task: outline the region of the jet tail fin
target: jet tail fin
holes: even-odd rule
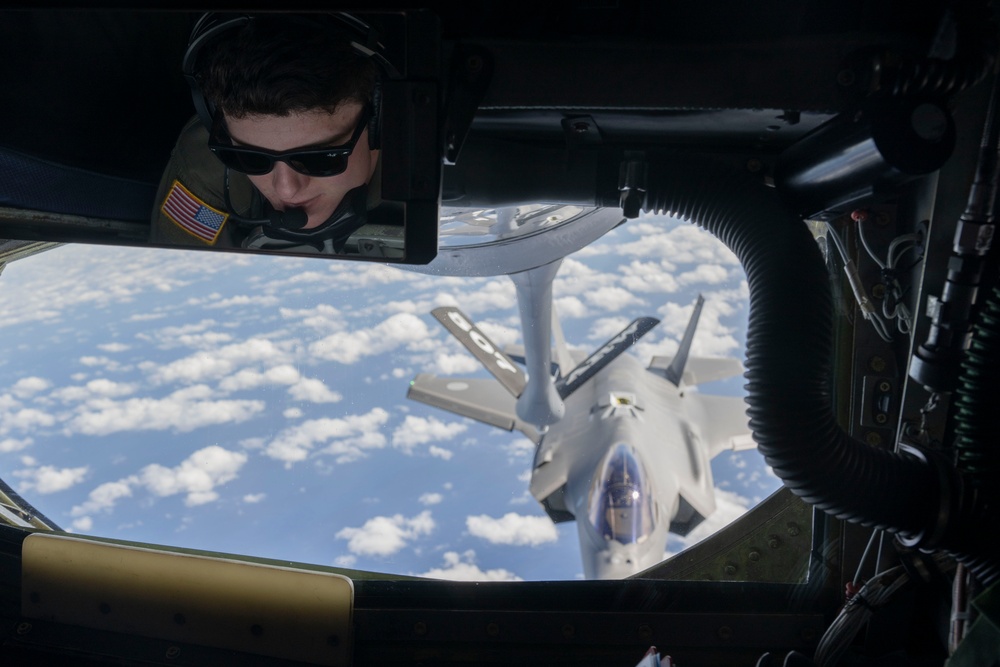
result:
[[[505,354],[456,307],[447,306],[434,309],[431,314],[473,354],[513,397],[519,397],[523,391],[527,381],[525,373]]]
[[[593,353],[557,382],[556,387],[560,397],[564,399],[575,391],[609,363],[632,345],[659,323],[658,319],[650,317],[641,317],[633,321],[624,329]]]
[[[663,371],[663,376],[669,381],[676,386],[680,386],[682,380],[684,375],[684,368],[687,362],[690,349],[701,313],[704,302],[704,297],[699,294],[692,314],[677,352],[668,368]]]

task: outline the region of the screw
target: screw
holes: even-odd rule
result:
[[[736,574],[737,570],[736,564],[732,563],[727,563],[724,567],[724,572],[728,575],[732,575]]]
[[[500,629],[497,623],[489,623],[486,628],[486,631],[489,636],[494,637],[498,636],[500,632]]]
[[[32,624],[27,622],[22,622],[17,625],[16,629],[16,633],[21,636],[29,634],[33,628]]]
[[[760,552],[756,550],[751,550],[748,555],[748,559],[752,562],[758,562],[761,556]]]
[[[778,549],[781,545],[781,540],[779,536],[775,535],[770,535],[768,539],[768,546],[773,549]]]
[[[876,424],[885,424],[888,419],[887,415],[884,413],[877,413],[874,417]]]
[[[414,634],[421,636],[425,635],[427,632],[427,626],[423,621],[415,623],[413,630]]]
[[[798,525],[792,521],[787,524],[787,531],[789,535],[794,537],[799,535],[800,529]]]
[[[869,365],[870,369],[876,372],[883,372],[886,368],[887,365],[885,360],[879,356],[873,356],[869,361]]]
[[[875,447],[881,446],[883,442],[882,436],[874,431],[871,431],[865,434],[865,440],[868,445]]]
[[[180,647],[175,646],[171,646],[167,648],[165,656],[168,659],[172,659],[176,658],[180,655],[181,651]]]
[[[878,388],[881,392],[889,392],[891,389],[891,385],[888,381],[884,380],[879,383]]]
[[[721,640],[726,641],[730,641],[734,634],[732,629],[728,626],[721,626],[718,631],[718,636]]]

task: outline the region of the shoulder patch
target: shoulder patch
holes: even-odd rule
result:
[[[229,215],[211,206],[196,196],[178,180],[175,179],[161,207],[162,212],[181,229],[207,243],[214,244],[221,230]]]

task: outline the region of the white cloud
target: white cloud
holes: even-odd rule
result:
[[[135,385],[115,382],[104,378],[99,378],[91,381],[82,386],[70,386],[60,388],[52,392],[52,397],[64,402],[81,402],[101,397],[110,398],[128,395],[135,392]]]
[[[405,345],[422,342],[430,335],[426,324],[417,316],[407,313],[400,313],[391,316],[373,328],[345,332],[337,332],[310,345],[310,353],[320,359],[334,361],[345,364],[352,364],[364,357],[382,354]]]
[[[442,494],[438,493],[425,493],[420,496],[418,500],[421,504],[429,506],[441,503],[443,500]]]
[[[251,494],[247,494],[243,496],[243,502],[250,504],[255,504],[260,502],[265,499],[267,494],[262,492],[263,493]]]
[[[72,525],[74,529],[79,531],[86,532],[91,530],[93,526],[93,521],[91,517],[87,516],[83,516],[72,521]]]
[[[585,304],[576,296],[567,296],[554,299],[554,307],[560,318],[565,318],[570,319],[586,317],[589,313]]]
[[[187,494],[184,504],[194,506],[217,500],[218,495],[214,488],[236,478],[239,471],[248,459],[246,453],[230,451],[215,444],[195,452],[178,466],[170,468],[157,464],[147,465],[139,474],[139,479],[151,492],[162,497],[183,493]]]
[[[313,403],[333,403],[341,401],[343,397],[341,393],[330,390],[323,381],[315,378],[303,378],[289,388],[288,392],[295,400],[312,402]]]
[[[612,286],[604,286],[588,292],[584,297],[587,302],[603,310],[607,311],[616,312],[624,308],[643,305],[645,303],[630,292],[620,287]]]
[[[434,568],[418,576],[430,578],[457,581],[523,581],[520,577],[505,569],[490,569],[485,571],[475,564],[475,551],[467,550],[461,555],[457,552],[451,551],[443,553],[444,567]]]
[[[101,484],[89,493],[87,501],[80,505],[74,507],[71,511],[71,516],[80,517],[102,511],[110,511],[119,499],[132,496],[132,485],[139,481],[134,477]]]
[[[385,437],[378,431],[389,419],[388,412],[381,408],[375,408],[364,415],[349,415],[343,418],[329,418],[309,420],[284,430],[265,447],[265,453],[270,457],[284,462],[288,465],[306,459],[317,444],[335,441],[326,451],[342,457],[341,463],[364,455],[364,450],[385,447]]]
[[[111,343],[101,344],[97,346],[100,350],[107,352],[114,353],[126,351],[130,349],[130,346],[126,344],[118,342],[113,342]]]
[[[678,283],[685,286],[699,284],[717,285],[727,282],[730,278],[730,271],[726,267],[715,264],[700,264],[695,269],[680,274],[677,278]]]
[[[428,452],[431,456],[443,459],[443,460],[447,461],[451,459],[453,455],[453,451],[446,449],[433,445],[429,447]]]
[[[14,475],[25,480],[20,486],[21,491],[33,491],[40,494],[49,494],[65,490],[81,482],[85,477],[88,471],[88,466],[73,468],[56,468],[52,466],[43,466],[36,469],[15,471]]]
[[[365,555],[388,556],[400,551],[410,542],[423,535],[428,535],[435,529],[435,523],[428,509],[414,517],[407,518],[399,514],[392,516],[378,516],[368,520],[361,528],[351,527],[345,528],[337,532],[335,538],[348,540],[348,549],[352,554]]]
[[[410,455],[417,445],[451,439],[468,429],[467,425],[457,422],[442,422],[433,417],[424,418],[411,415],[407,415],[403,423],[396,428],[392,436],[392,445]]]
[[[51,384],[48,380],[34,376],[19,379],[12,387],[10,391],[19,398],[23,399],[28,398],[36,394],[49,388]]]
[[[536,546],[558,540],[558,532],[554,524],[548,517],[519,515],[515,513],[508,513],[500,518],[494,518],[486,515],[470,516],[466,518],[466,527],[472,535],[485,539],[491,543],[496,544],[523,546],[527,545]]]
[[[31,437],[22,439],[8,438],[0,440],[0,453],[8,453],[24,449],[32,445],[34,441]]]
[[[56,422],[56,418],[52,415],[37,409],[31,408],[25,408],[19,410],[7,412],[0,415],[0,435],[4,435],[13,430],[29,431],[39,427],[44,427],[51,426]]]
[[[193,383],[219,378],[229,375],[237,369],[259,363],[280,364],[288,361],[288,355],[272,341],[262,338],[253,338],[211,350],[201,350],[187,357],[156,368],[150,377],[156,383],[170,383],[174,382]]]
[[[265,406],[262,400],[212,400],[213,391],[205,385],[196,385],[176,391],[162,399],[146,398],[133,398],[118,402],[111,399],[95,399],[78,409],[78,414],[70,420],[66,431],[94,435],[100,435],[133,430],[173,430],[179,432],[188,432],[201,427],[226,423],[240,423],[263,411]]]

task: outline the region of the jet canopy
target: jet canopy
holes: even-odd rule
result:
[[[590,522],[601,536],[608,541],[614,540],[624,544],[640,543],[646,540],[653,530],[653,495],[648,483],[648,477],[632,449],[624,443],[619,443],[606,455],[601,464],[599,475],[595,477],[588,500]]]

